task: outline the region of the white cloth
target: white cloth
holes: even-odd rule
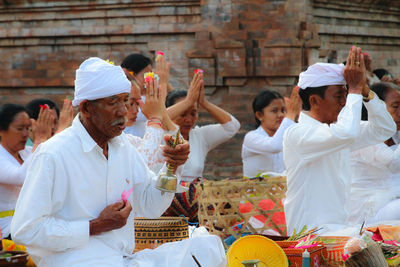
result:
[[[380,143],[375,145],[367,147],[351,152],[351,193],[349,201],[350,212],[349,219],[349,223],[362,223],[365,219],[368,223],[376,221],[375,216],[379,210],[387,204],[391,200],[395,198],[392,192],[390,177],[391,173],[400,172],[400,147],[394,151],[388,147],[385,143]]]
[[[26,146],[24,150],[19,151],[19,154],[24,162],[22,165],[0,144],[0,208],[0,212],[14,210],[22,184],[23,184],[26,174],[27,167],[29,164],[31,157],[31,153],[32,147]],[[0,218],[0,227],[2,231],[3,237],[7,237],[10,233],[10,227],[12,216]]]
[[[217,146],[233,137],[236,134],[240,127],[240,123],[231,114],[231,120],[224,124],[215,124],[203,126],[201,127],[197,126],[189,132],[189,136],[190,152],[188,159],[183,166],[182,175],[182,181],[190,182],[199,177],[202,177],[204,168],[204,165],[208,152]]]
[[[177,242],[167,243],[160,246],[153,250],[147,249],[138,252],[133,255],[132,259],[127,259],[127,266],[138,267],[198,267],[193,258],[192,255],[194,255],[201,265],[205,267],[225,267],[227,263],[224,248],[220,238],[214,235],[210,235],[208,236],[200,236]]]
[[[108,144],[108,160],[103,154],[102,150],[91,137],[79,120],[78,116],[73,120],[73,125],[40,145],[35,152],[17,203],[14,217],[11,226],[11,232],[16,242],[26,245],[29,252],[39,267],[48,266],[92,266],[97,263],[101,266],[123,266],[123,255],[130,255],[134,249],[134,221],[133,214],[137,212],[149,218],[158,218],[169,206],[174,196],[171,192],[162,194],[155,187],[155,174],[149,170],[139,153],[129,142],[124,134],[111,139]],[[124,190],[128,190],[133,187],[133,191],[128,199],[133,208],[125,226],[119,229],[93,236],[89,236],[89,221],[98,217],[101,211],[108,205],[119,201]]]
[[[260,126],[255,130],[248,132],[245,136],[242,148],[243,174],[246,177],[255,177],[258,173],[271,172],[282,173],[285,169],[283,161],[282,143],[284,133],[288,127],[295,123],[295,122],[287,118],[284,118],[280,126],[276,132],[272,137],[268,135],[262,127]]]
[[[345,85],[346,83],[344,76],[343,77],[344,71],[344,64],[322,63],[316,63],[308,67],[306,71],[300,73],[299,78],[298,86],[302,89],[306,89],[308,87],[316,87],[332,85]]]
[[[141,138],[143,138],[145,134],[147,122],[148,121],[146,117],[142,112],[140,108],[139,109],[135,123],[131,126],[130,127],[126,127],[124,131],[125,133],[140,137]],[[145,96],[141,96],[142,101],[145,102]]]
[[[286,130],[283,141],[283,149],[287,178],[287,194],[284,204],[288,233],[292,233],[295,228],[298,232],[306,224],[309,229],[326,224],[344,224],[348,216],[348,209],[347,204],[350,192],[350,151],[385,141],[395,133],[396,126],[391,116],[387,111],[385,103],[377,97],[364,104],[368,110],[369,122],[361,122],[361,115],[362,95],[348,94],[345,105],[339,114],[337,122],[329,125],[318,121],[303,112],[300,114],[299,123],[293,125]]]
[[[126,136],[129,141],[138,151],[141,155],[147,165],[149,169],[156,173],[159,171],[164,164],[164,158],[162,155],[161,145],[163,141],[164,130],[160,128],[151,127],[146,127],[145,134],[143,138],[129,134],[126,134]]]
[[[391,185],[392,191],[393,193],[396,198],[400,198],[400,172],[397,172],[390,175]],[[397,131],[395,135],[392,138],[395,144],[389,147],[394,151],[395,150],[399,147],[400,139],[400,131]]]
[[[83,62],[76,71],[75,88],[74,100],[72,101],[73,106],[77,106],[84,100],[94,100],[111,96],[123,93],[129,93],[131,89],[131,84],[120,66],[115,66],[97,57],[91,57]]]

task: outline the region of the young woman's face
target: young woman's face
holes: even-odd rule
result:
[[[128,108],[127,106],[128,112],[127,117],[127,121],[126,125],[128,126],[132,126],[136,121],[139,109],[139,101],[141,101],[140,89],[132,82],[131,93],[130,91],[129,99]]]
[[[179,116],[173,120],[174,123],[180,127],[180,129],[182,136],[186,139],[188,139],[189,133],[190,131],[194,126],[197,120],[198,116],[198,108],[196,104],[195,104]],[[175,103],[177,103],[184,100],[184,98],[180,98],[175,101]]]
[[[398,90],[394,89],[390,89],[388,93],[387,92],[385,101],[388,112],[390,113],[397,126],[397,131],[399,131],[400,129],[400,93]]]
[[[262,112],[256,112],[256,115],[258,119],[261,123],[262,128],[271,136],[273,136],[276,131],[279,127],[286,114],[286,108],[284,102],[284,100],[279,98],[280,99],[275,99],[270,102],[270,104],[263,109]]]
[[[4,131],[0,131],[1,140],[1,144],[6,147],[9,152],[15,153],[25,148],[25,145],[29,136],[29,129],[31,125],[30,121],[29,116],[26,112],[22,111],[15,115],[14,119],[10,124],[8,130]]]

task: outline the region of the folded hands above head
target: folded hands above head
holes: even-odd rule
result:
[[[45,141],[51,137],[52,133],[52,127],[54,122],[54,118],[51,113],[50,110],[47,105],[40,107],[40,110],[39,115],[37,120],[31,119],[31,123],[32,135],[34,139],[33,152],[39,144]]]
[[[58,124],[58,128],[56,133],[58,133],[67,128],[70,126],[71,126],[74,116],[74,110],[72,104],[72,103],[69,99],[65,99],[63,103],[63,106],[60,112],[60,116]]]
[[[302,108],[302,101],[299,95],[299,91],[298,93],[299,87],[297,86],[293,88],[291,93],[290,98],[285,97],[286,113],[285,117],[286,117],[292,120],[293,121],[297,121],[301,110]]]
[[[348,93],[361,94],[365,97],[367,97],[370,89],[366,86],[367,84],[366,70],[364,58],[364,54],[362,52],[361,48],[353,46],[349,52],[347,59],[346,64],[344,71],[344,76],[348,86]]]
[[[144,103],[140,101],[139,104],[142,111],[148,120],[148,126],[158,127],[162,128],[167,131],[171,131],[176,130],[176,126],[173,124],[166,111],[165,102],[167,94],[168,87],[169,75],[170,64],[166,61],[164,57],[157,57],[156,73],[158,80],[152,77],[151,77],[145,81],[146,89],[146,99]]]

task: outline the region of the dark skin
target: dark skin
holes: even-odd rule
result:
[[[310,107],[309,115],[320,122],[330,124],[336,122],[339,114],[346,102],[347,94],[361,94],[365,97],[367,97],[370,89],[366,84],[366,68],[364,62],[364,56],[361,51],[361,49],[357,47],[353,47],[350,51],[348,56],[344,74],[348,89],[342,85],[331,85],[326,89],[324,97],[317,95],[311,95],[309,98],[311,109]]]
[[[103,155],[108,159],[108,142],[113,138],[120,135],[125,127],[125,118],[127,115],[127,109],[129,97],[127,93],[123,93],[94,101],[84,101],[79,105],[80,113],[80,119],[83,125],[89,134],[103,151]],[[122,200],[105,207],[98,217],[90,221],[90,235],[96,235],[123,227],[126,223],[129,216],[133,208],[128,200],[125,204]],[[189,154],[189,144],[187,142],[179,145],[174,149],[167,146],[162,147],[166,162],[178,166],[186,162]],[[171,136],[166,136],[167,141]]]

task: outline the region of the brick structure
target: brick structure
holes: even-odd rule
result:
[[[201,67],[205,70],[206,95],[211,101],[232,113],[240,120],[242,127],[234,139],[220,146],[209,154],[204,177],[215,178],[241,175],[241,145],[245,133],[254,127],[251,103],[258,91],[269,88],[287,95],[295,84],[300,71],[310,64],[318,61],[331,62],[343,62],[351,45],[356,44],[369,51],[374,61],[374,68],[383,67],[389,69],[396,77],[400,76],[400,29],[400,2],[395,0],[362,0],[354,1],[332,0],[174,0],[135,0],[131,1],[115,0],[72,1],[20,0],[1,0],[0,5],[0,104],[7,102],[25,103],[35,97],[43,96],[51,98],[60,103],[65,96],[73,94],[74,71],[83,60],[90,56],[97,56],[119,63],[127,55],[134,52],[141,52],[153,58],[156,50],[163,50],[172,65],[171,82],[175,88],[187,88],[194,69]],[[200,124],[213,122],[208,114],[200,113]]]

